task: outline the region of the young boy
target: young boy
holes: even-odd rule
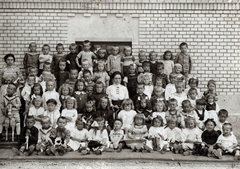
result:
[[[70,44],[69,48],[70,52],[71,53],[67,54],[65,59],[67,60],[67,71],[69,71],[71,69],[77,69],[79,71],[80,69],[77,64],[76,62],[77,56],[77,51],[78,47],[77,44],[73,43],[71,44]]]
[[[174,119],[177,127],[180,127],[182,121],[182,117],[180,111],[176,110],[176,108],[178,104],[177,105],[177,100],[173,98],[169,100],[168,103],[169,110],[167,110],[165,115],[166,121],[171,120],[169,119]]]
[[[140,50],[138,54],[138,56],[139,60],[136,60],[135,63],[137,67],[137,70],[138,74],[145,72],[144,71],[142,67],[143,60],[144,62],[146,59],[146,52],[144,50]]]
[[[222,159],[222,155],[225,154],[230,154],[234,155],[238,160],[240,156],[239,151],[238,142],[236,138],[232,133],[232,124],[230,123],[224,123],[222,127],[223,133],[218,137],[217,144],[218,148],[217,150],[213,150],[213,153],[217,158]]]
[[[154,88],[152,96],[150,99],[151,106],[154,107],[155,107],[156,102],[160,100],[161,100],[165,101],[164,96],[164,89],[160,86],[154,86]]]
[[[157,53],[155,51],[151,51],[149,54],[150,69],[150,72],[154,74],[157,72]]]
[[[79,79],[83,78],[83,72],[84,70],[88,70],[92,73],[90,74],[93,74],[93,67],[89,64],[89,60],[87,59],[83,59],[82,62],[82,67],[81,65],[82,69],[79,73],[77,79]]]
[[[20,145],[20,149],[14,148],[12,148],[12,150],[14,153],[14,154],[22,156],[23,155],[24,155],[28,156],[32,154],[34,150],[37,143],[38,137],[38,130],[35,126],[34,128],[35,120],[33,116],[27,116],[25,124],[27,125],[22,129],[20,137],[20,141],[19,142],[21,146]]]
[[[43,66],[46,61],[47,63],[51,64],[53,57],[50,55],[49,54],[50,50],[50,46],[48,44],[44,44],[42,47],[42,50],[43,54],[40,54],[39,59],[39,69],[38,74],[41,75],[43,71]]]
[[[85,81],[86,88],[89,89],[93,89],[94,85],[95,87],[95,83],[94,83],[92,78],[92,74],[90,70],[84,70],[83,73],[83,77]]]
[[[46,82],[49,80],[53,80],[57,79],[55,77],[51,72],[51,65],[48,63],[44,63],[43,67],[43,71],[39,78],[40,78],[40,82],[41,80],[40,84],[42,87],[43,91],[47,90],[46,89]]]
[[[216,120],[216,125],[215,130],[218,131],[219,134],[222,134],[222,127],[224,123],[228,123],[227,119],[228,117],[228,111],[225,109],[221,109],[218,113],[218,120]]]
[[[53,129],[50,135],[50,137],[52,140],[54,145],[51,146],[51,152],[56,156],[61,155],[62,157],[67,150],[67,144],[69,143],[70,139],[70,131],[65,128],[65,127],[67,124],[67,120],[66,118],[61,116],[62,117],[59,117],[57,121],[57,126],[59,126],[55,129]]]
[[[37,45],[35,42],[31,42],[29,45],[29,52],[26,52],[23,60],[24,69],[26,70],[26,75],[30,74],[29,73],[29,68],[34,67],[38,68],[39,64],[38,62],[39,58],[39,56],[40,54],[36,51]]]
[[[121,129],[122,125],[123,124],[121,119],[115,119],[114,124],[113,131],[112,129],[109,136],[111,141],[110,148],[114,148],[113,149],[118,151],[116,152],[121,152],[122,148],[123,144],[122,146],[121,140],[123,139],[124,135],[124,131]]]
[[[16,126],[17,138],[18,139],[19,139],[20,131],[20,116],[19,112],[21,105],[20,97],[16,94],[16,92],[17,88],[15,84],[11,83],[10,83],[7,88],[7,94],[3,96],[3,102],[2,104],[3,110],[2,110],[5,117],[6,135],[6,140],[8,140],[8,130],[9,124],[11,125],[12,129],[12,141],[14,141],[14,134],[15,128]],[[1,131],[0,131],[1,134],[3,132]]]
[[[186,42],[182,42],[179,46],[179,47],[181,51],[180,53],[176,55],[174,62],[177,63],[181,64],[182,66],[182,72],[185,77],[186,81],[188,80],[188,74],[190,74],[192,69],[192,61],[191,57],[188,52],[188,44]]]
[[[46,103],[47,105],[47,109],[44,113],[44,116],[48,116],[50,119],[51,123],[54,128],[58,125],[56,124],[59,117],[60,117],[60,113],[59,110],[56,109],[57,103],[58,102],[54,99],[49,99],[49,101],[48,99]]]
[[[51,119],[47,116],[43,116],[41,123],[42,127],[42,128],[39,129],[38,140],[36,147],[36,151],[37,151],[39,155],[45,155],[43,154],[49,155],[51,152],[50,148],[53,144],[51,138],[50,140],[50,135],[53,129],[51,125]]]
[[[59,43],[56,45],[56,49],[57,53],[53,55],[52,68],[51,72],[54,74],[58,72],[59,70],[58,63],[59,65],[59,60],[64,58],[67,56],[62,52],[64,51],[64,47],[62,43]]]
[[[69,73],[70,71],[69,75],[69,79],[66,80],[64,84],[68,84],[70,86],[71,90],[71,93],[74,89],[76,81],[77,83],[78,70],[76,69],[70,69]]]

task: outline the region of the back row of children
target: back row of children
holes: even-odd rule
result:
[[[25,102],[21,107],[25,106],[24,115],[33,116],[39,129],[43,128],[42,121],[44,116],[49,117],[50,123],[53,128],[59,127],[59,117],[65,117],[66,125],[66,129],[72,131],[76,124],[77,118],[79,121],[79,114],[87,129],[100,127],[101,132],[104,126],[108,127],[108,134],[111,130],[116,128],[115,123],[120,123],[120,129],[124,129],[127,139],[139,139],[146,138],[156,118],[162,119],[160,126],[166,126],[169,120],[173,120],[177,127],[183,129],[187,127],[186,118],[191,117],[198,129],[204,130],[205,127],[204,122],[209,118],[213,118],[215,122],[219,122],[219,130],[223,129],[220,124],[225,122],[224,118],[220,121],[222,113],[217,114],[219,109],[216,103],[216,82],[211,80],[207,83],[208,90],[201,95],[198,85],[198,79],[194,77],[188,79],[192,66],[192,62],[187,50],[188,47],[186,43],[180,44],[181,53],[176,56],[174,65],[172,53],[169,51],[164,52],[163,62],[156,62],[157,52],[150,52],[150,60],[147,60],[145,51],[139,51],[139,61],[134,61],[134,56],[131,56],[131,47],[125,47],[125,57],[119,56],[119,47],[113,47],[112,55],[106,57],[106,50],[102,49],[98,50],[97,54],[90,51],[91,44],[88,40],[83,42],[84,50],[77,55],[77,44],[71,44],[69,48],[71,53],[64,57],[62,44],[58,44],[56,48],[58,53],[53,56],[49,55],[50,47],[44,44],[42,48],[43,54],[39,55],[36,51],[36,43],[30,43],[29,47],[30,51],[25,56],[24,60],[27,76],[26,84],[21,91],[21,96]],[[117,116],[120,120],[113,119],[113,113],[109,106],[109,102],[104,89],[108,86],[109,78],[112,72],[126,70],[124,81],[128,89],[130,99],[124,100],[121,107],[122,109]],[[13,83],[9,83],[7,89],[6,94],[4,98],[6,102],[3,106],[5,114],[11,112],[7,106],[9,102],[8,97],[16,96],[17,88]],[[130,141],[127,145],[134,150],[144,149],[149,151],[152,145],[160,145],[153,143],[146,142],[139,144]],[[89,145],[97,146],[100,154],[103,149],[99,142],[94,142]],[[155,149],[166,151],[166,149],[163,144]],[[9,119],[19,124],[18,116]],[[11,125],[17,127],[17,135],[21,134],[18,125]],[[12,106],[19,110],[21,106]],[[185,89],[187,80],[189,87]],[[142,126],[146,120],[146,128]],[[138,136],[133,136],[132,133],[137,133]],[[5,61],[8,64],[6,60],[12,57],[6,57]],[[105,139],[104,146],[108,145]],[[98,121],[100,118],[104,125]],[[98,134],[96,129],[94,133]],[[36,76],[40,73],[40,77]],[[133,118],[125,118],[131,116]],[[116,143],[114,147],[117,148]]]

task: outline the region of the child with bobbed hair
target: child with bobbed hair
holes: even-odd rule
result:
[[[104,61],[100,60],[101,61],[98,61],[97,65],[96,70],[93,74],[93,79],[96,81],[100,81],[105,85],[103,86],[107,87],[109,86],[109,82],[110,78],[107,72],[105,66],[106,68],[106,63]]]
[[[171,51],[168,50],[164,52],[163,56],[164,70],[168,78],[169,78],[170,73],[174,71],[174,66],[173,55]]]
[[[86,87],[84,79],[79,79],[75,84],[74,88],[73,97],[76,98],[77,102],[77,108],[78,114],[81,114],[83,111],[85,103],[88,101],[88,96],[86,92],[85,91]]]

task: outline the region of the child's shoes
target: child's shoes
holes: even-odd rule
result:
[[[98,150],[95,151],[96,155],[102,155],[102,151],[98,149]]]
[[[117,150],[117,152],[121,152],[122,150],[123,144],[121,143],[119,143]]]
[[[22,152],[16,148],[14,148],[16,147],[12,148],[12,151],[15,155],[22,156],[24,155],[23,152]]]
[[[221,149],[216,149],[218,150],[214,150],[212,151],[215,156],[220,159],[222,159],[222,154]]]
[[[166,153],[167,145],[164,145],[162,149],[160,151],[161,154],[165,154]]]
[[[88,149],[83,149],[81,152],[82,155],[86,155],[90,154],[90,149],[86,148]]]
[[[187,150],[183,152],[183,155],[186,156],[192,155],[192,152],[188,150]]]

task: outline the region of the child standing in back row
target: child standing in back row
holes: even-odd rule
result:
[[[110,75],[114,73],[115,71],[119,71],[122,72],[122,58],[120,54],[119,53],[119,47],[117,46],[113,46],[112,49],[112,54],[108,57],[107,62],[107,71],[108,71]]]
[[[50,46],[48,44],[44,44],[42,47],[42,50],[43,54],[40,54],[39,59],[39,68],[38,75],[41,75],[43,71],[43,66],[45,62],[46,64],[46,62],[50,64],[52,63],[52,61],[53,57],[50,55],[49,54],[50,50]]]

